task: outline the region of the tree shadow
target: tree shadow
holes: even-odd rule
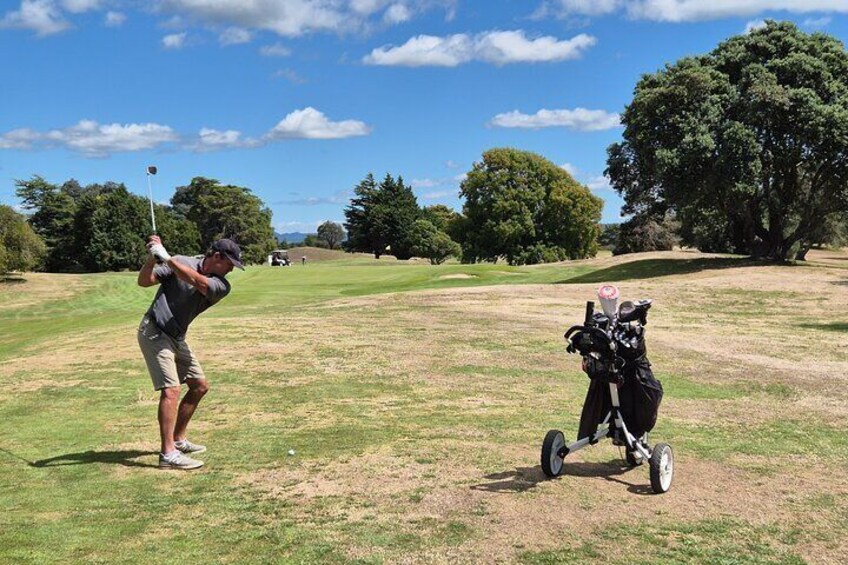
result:
[[[540,465],[533,467],[516,467],[514,471],[506,471],[487,475],[483,478],[494,482],[481,483],[468,487],[472,490],[501,493],[507,492],[511,492],[515,493],[524,492],[533,488],[539,483],[548,480],[542,470]]]
[[[18,284],[27,283],[26,279],[21,275],[5,274],[0,274],[0,284]]]
[[[769,263],[745,257],[710,257],[708,258],[682,259],[644,259],[624,263],[559,281],[555,284],[600,283],[604,282],[634,280],[694,273],[703,271],[754,266],[763,266]]]
[[[128,450],[106,451],[96,451],[90,450],[84,452],[60,455],[50,458],[29,462],[30,466],[38,468],[100,463],[120,465],[130,467],[141,467],[158,468],[158,465],[137,461],[138,458],[156,455],[156,451]]]

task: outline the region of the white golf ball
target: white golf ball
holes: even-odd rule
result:
[[[289,449],[288,454],[288,455],[292,456],[296,453],[294,449]]]

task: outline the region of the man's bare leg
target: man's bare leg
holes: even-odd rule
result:
[[[173,440],[177,441],[186,440],[187,427],[200,401],[209,390],[209,386],[206,379],[198,379],[193,378],[185,380],[189,389],[180,402],[173,434]]]
[[[158,419],[160,428],[161,446],[161,453],[165,454],[172,453],[176,449],[174,443],[174,434],[175,424],[177,420],[177,408],[179,399],[180,387],[167,387],[160,390],[160,398],[158,410]]]

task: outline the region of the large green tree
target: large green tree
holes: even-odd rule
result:
[[[147,199],[130,193],[123,184],[111,182],[81,186],[73,178],[60,186],[49,183],[37,175],[29,180],[16,182],[17,194],[22,201],[24,208],[32,212],[29,221],[33,228],[44,240],[47,247],[46,270],[56,272],[85,270],[96,271],[135,269],[141,266],[144,256],[144,243],[152,230]],[[176,216],[168,206],[155,205],[158,232],[172,253],[196,255],[201,250],[198,231],[193,224]]]
[[[324,241],[329,249],[333,250],[339,248],[345,237],[345,232],[342,225],[328,220],[322,223],[317,229],[317,236]]]
[[[77,205],[76,201],[81,191],[78,182],[71,180],[60,187],[46,181],[43,177],[36,175],[28,180],[15,180],[16,194],[21,200],[23,208],[30,212],[29,223],[37,234],[42,238],[46,246],[45,268],[49,271],[61,271],[74,270],[78,264],[72,244],[74,240],[73,227]]]
[[[96,184],[85,187],[78,199],[73,228],[75,259],[87,271],[113,271],[137,269],[143,263],[146,253],[144,243],[152,230],[148,201],[143,197],[129,193],[123,184],[108,182],[102,185]],[[155,210],[158,234],[172,254],[195,255],[200,251],[199,234],[195,226],[185,219],[178,218],[166,207],[156,205]]]
[[[452,240],[448,234],[438,228],[427,219],[419,219],[414,222],[411,239],[411,249],[415,256],[426,258],[434,265],[442,264],[448,258],[452,256],[459,257],[461,253],[460,245]]]
[[[412,257],[412,235],[415,221],[421,217],[421,211],[411,187],[404,184],[402,177],[394,178],[388,173],[378,186],[370,172],[354,189],[354,195],[345,211],[346,222],[344,226],[348,233],[348,238],[345,245],[346,250],[373,253],[376,258],[387,252],[402,260]]]
[[[25,217],[6,205],[0,205],[0,275],[13,271],[29,271],[39,265],[46,252],[46,247],[43,241],[27,222]]]
[[[202,248],[207,248],[216,240],[223,237],[234,239],[241,247],[245,258],[248,262],[259,263],[264,261],[270,251],[276,248],[277,243],[271,223],[272,213],[250,189],[232,185],[225,185],[214,179],[196,177],[191,180],[190,185],[178,187],[170,202],[177,213],[195,224],[200,234]]]
[[[372,215],[377,199],[377,184],[372,173],[368,173],[364,179],[354,188],[354,195],[344,212],[346,220],[344,224],[348,237],[344,244],[346,250],[352,252],[358,252],[373,253],[378,260],[385,251],[388,244],[385,238],[385,234],[381,232],[372,220]]]
[[[614,187],[625,197],[625,212],[662,218],[669,209],[677,214],[684,243],[708,250],[746,253],[786,261],[816,237],[816,228],[821,222],[848,209],[848,56],[841,42],[822,33],[805,34],[790,23],[767,22],[764,28],[726,40],[708,55],[685,58],[656,73],[644,76],[636,86],[634,98],[623,114],[624,141],[610,146],[607,172]]]
[[[502,257],[512,264],[530,264],[593,256],[597,251],[597,240],[603,202],[571,177],[565,170],[537,154],[509,148],[497,148],[484,152],[482,161],[475,164],[461,185],[461,194],[465,199],[461,223],[463,262],[494,261]]]

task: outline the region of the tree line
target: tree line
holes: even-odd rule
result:
[[[95,272],[137,269],[144,261],[145,251],[143,243],[152,230],[148,200],[129,192],[123,184],[111,182],[82,186],[73,179],[58,185],[50,183],[38,175],[30,179],[16,181],[16,193],[29,215],[25,217],[8,207],[0,208],[7,220],[0,223],[0,259],[0,272],[41,268],[51,272]],[[247,188],[221,184],[217,180],[195,177],[188,185],[177,188],[168,205],[154,204],[157,230],[172,252],[187,255],[201,254],[219,237],[229,237],[239,242],[247,262],[260,262],[276,243],[271,226],[271,211]]]
[[[571,177],[565,170],[539,155],[510,148],[497,148],[485,152],[461,184],[460,195],[466,200],[461,214],[443,205],[420,208],[411,188],[389,174],[378,184],[370,173],[354,189],[354,197],[345,211],[348,238],[345,245],[348,250],[373,253],[377,258],[387,252],[401,260],[414,256],[423,257],[438,265],[452,255],[468,263],[504,259],[511,265],[531,264],[594,256],[598,248],[599,224],[603,202]]]

